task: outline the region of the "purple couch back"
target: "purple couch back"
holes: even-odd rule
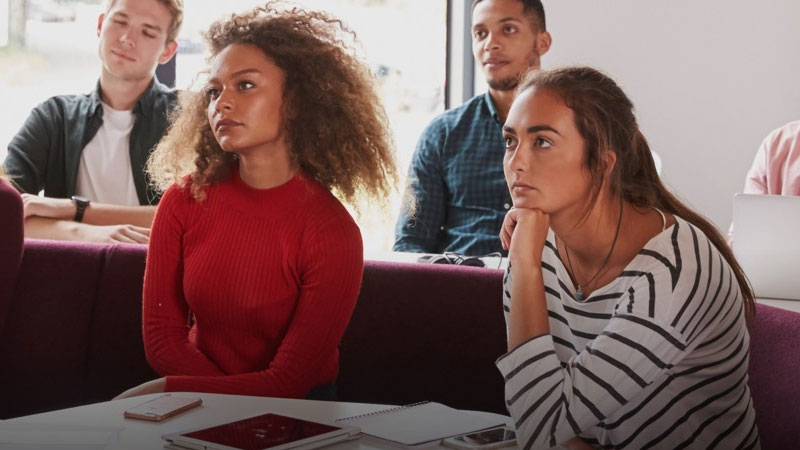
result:
[[[16,287],[7,316],[5,331],[0,339],[0,411],[0,419],[107,400],[126,389],[156,376],[144,359],[141,332],[141,293],[146,246],[81,244],[34,240],[26,240],[24,257]]]
[[[800,313],[758,304],[756,319],[750,330],[751,343],[750,350],[749,383],[757,416],[757,421],[763,450],[798,448],[800,440],[800,365]]]
[[[22,201],[20,196],[14,188],[0,179],[0,336],[2,336],[4,322],[11,299],[22,259],[23,247],[23,224]]]
[[[340,373],[337,383],[339,398],[347,401],[404,404],[427,400],[441,402],[457,408],[507,413],[503,400],[503,379],[493,362],[506,351],[505,326],[502,311],[502,271],[477,268],[435,265],[389,263],[369,261],[366,265],[360,297],[349,326],[340,345]]]
[[[0,418],[13,417],[111,399],[121,391],[157,376],[147,364],[143,350],[141,331],[141,292],[146,253],[145,246],[81,244],[26,239],[24,258],[7,316],[7,327],[0,340]],[[341,347],[341,367],[338,383],[340,400],[403,404],[423,400],[438,401],[463,408],[503,411],[502,381],[493,361],[504,352],[505,338],[500,295],[502,272],[494,270],[367,262],[359,301]]]

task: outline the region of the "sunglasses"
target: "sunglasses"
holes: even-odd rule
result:
[[[466,256],[451,252],[446,252],[442,254],[426,255],[419,258],[417,262],[422,262],[434,264],[444,264],[459,265],[475,267],[486,267],[486,263],[481,259],[488,257],[496,257],[501,258],[497,268],[499,268],[502,263],[502,254],[499,252],[495,252],[479,256]]]

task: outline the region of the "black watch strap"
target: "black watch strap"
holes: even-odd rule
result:
[[[70,198],[76,206],[76,210],[75,215],[73,219],[76,222],[82,222],[83,217],[86,209],[89,206],[90,202],[87,198],[80,196],[75,195]]]

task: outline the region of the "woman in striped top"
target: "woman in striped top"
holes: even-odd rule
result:
[[[522,82],[504,127],[506,177],[514,202],[501,231],[501,242],[510,252],[510,263],[504,282],[504,304],[508,326],[508,352],[496,362],[506,381],[506,403],[516,424],[520,446],[524,450],[555,447],[632,449],[653,448],[760,448],[747,379],[749,339],[745,319],[754,312],[753,294],[740,267],[715,226],[672,196],[659,179],[646,141],[640,131],[629,99],[611,79],[588,67],[530,73]]]

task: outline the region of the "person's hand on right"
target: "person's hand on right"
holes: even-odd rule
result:
[[[117,243],[148,244],[151,229],[127,224],[102,226],[83,224],[82,223],[80,233],[82,241],[105,243]]]
[[[501,243],[504,249],[509,251],[509,258],[513,261],[519,261],[526,265],[540,265],[543,248],[549,227],[549,215],[537,209],[511,208],[506,215],[500,234]]]

